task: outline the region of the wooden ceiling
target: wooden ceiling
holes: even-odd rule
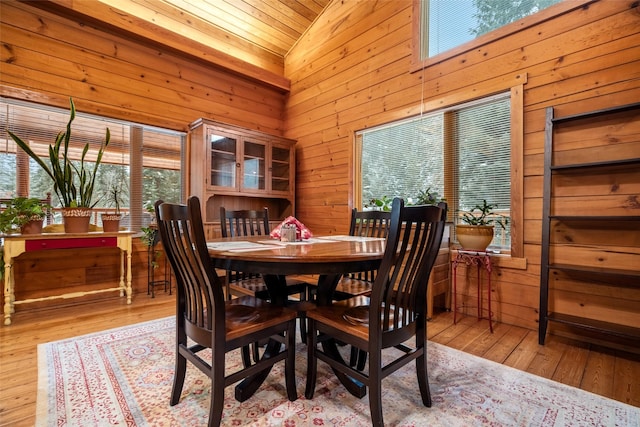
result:
[[[106,0],[79,1],[51,0],[46,2],[39,1],[28,4],[69,17],[79,19],[128,36],[134,36],[153,45],[160,45],[286,91],[290,88],[289,83],[284,77],[284,57],[319,15],[331,0]]]
[[[322,11],[330,0],[162,0],[147,2],[150,7],[165,3],[183,11],[187,15],[198,18],[208,25],[226,31],[234,37],[245,40],[267,51],[271,52],[283,58],[296,42]]]

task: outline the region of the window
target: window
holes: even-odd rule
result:
[[[361,132],[356,136],[360,153],[361,185],[360,193],[362,206],[367,206],[371,199],[401,197],[410,202],[420,191],[429,188],[446,197],[450,212],[450,219],[456,222],[462,212],[470,210],[484,199],[489,203],[498,205],[496,212],[509,217],[511,206],[511,105],[509,93],[491,97]],[[511,243],[510,228],[504,231],[497,228],[491,248],[502,251],[509,251]]]
[[[107,196],[110,187],[117,185],[122,189],[122,202],[120,207],[125,215],[121,224],[135,230],[147,225],[150,219],[148,209],[158,199],[180,203],[183,192],[183,162],[182,149],[185,139],[184,133],[101,117],[77,112],[72,125],[70,151],[79,161],[82,147],[88,142],[90,147],[85,159],[95,159],[97,151],[105,136],[106,127],[110,130],[111,138],[99,168],[93,198],[96,214],[91,222],[100,226],[100,212],[113,210],[115,206]],[[29,142],[31,148],[48,163],[48,146],[53,143],[57,134],[64,129],[69,119],[69,110],[50,107],[13,100],[0,98],[0,198],[9,198],[17,195],[42,198],[51,192],[53,208],[61,206],[54,192],[51,179],[38,164],[19,149],[8,135],[7,129]]]
[[[420,0],[420,28],[421,38],[420,55],[422,59],[429,58],[456,47],[490,32],[547,8],[561,1],[559,0],[454,0]]]

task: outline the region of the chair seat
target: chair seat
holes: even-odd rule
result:
[[[370,281],[355,278],[343,277],[339,282],[336,287],[335,292],[337,295],[344,294],[351,296],[367,296],[371,294],[372,288],[372,282]],[[334,299],[345,299],[343,298],[337,298]]]
[[[251,334],[256,331],[297,318],[297,311],[289,308],[281,307],[277,308],[268,302],[264,300],[250,296],[243,296],[225,302],[226,337],[227,341]]]
[[[268,293],[266,285],[261,277],[252,277],[244,279],[230,282],[228,285],[233,295],[238,295],[253,296],[260,292]]]
[[[369,334],[368,322],[353,322],[347,319],[356,307],[368,307],[369,303],[369,297],[363,296],[357,296],[345,300],[337,301],[330,305],[326,306],[320,306],[313,310],[307,311],[307,317],[311,318],[336,329],[357,337],[362,340],[368,340]]]

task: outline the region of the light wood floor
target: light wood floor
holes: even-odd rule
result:
[[[495,325],[493,334],[489,333],[487,321],[468,317],[453,325],[451,312],[438,313],[428,325],[428,335],[430,340],[537,375],[586,390],[607,397],[640,407],[640,356],[599,348],[549,335],[545,347],[537,344],[537,331],[499,324]],[[12,326],[0,326],[0,426],[30,426],[34,425],[37,385],[37,344],[58,340],[171,315],[175,312],[174,298],[160,292],[155,299],[142,295],[136,295],[131,306],[114,299],[95,304],[44,310],[32,310],[15,313]]]

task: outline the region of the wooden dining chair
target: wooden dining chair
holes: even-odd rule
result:
[[[176,357],[174,379],[170,402],[171,406],[176,405],[180,399],[186,375],[187,360],[211,378],[211,398],[208,426],[219,426],[221,422],[225,387],[267,368],[285,359],[285,380],[288,399],[294,402],[297,398],[295,379],[295,328],[296,312],[251,296],[244,296],[229,301],[225,299],[223,285],[216,273],[207,249],[201,215],[199,199],[191,196],[187,205],[164,203],[160,200],[154,205],[161,241],[174,273],[177,282],[176,337]],[[247,351],[249,344],[267,338],[285,344],[277,352],[261,359],[250,366],[245,366],[231,373],[226,373],[225,354],[236,349]],[[211,356],[201,356],[201,350],[211,349]]]
[[[427,408],[431,406],[426,359],[426,301],[428,278],[438,253],[446,218],[446,204],[442,203],[438,206],[404,206],[402,199],[396,198],[393,202],[390,226],[383,259],[374,281],[370,297],[361,296],[320,306],[308,312],[308,357],[307,380],[305,394],[307,399],[312,399],[315,391],[318,358],[333,368],[368,387],[372,426],[383,426],[383,417],[381,393],[383,379],[411,361],[416,360],[417,379],[423,403]],[[318,344],[330,339],[337,340],[366,352],[369,360],[368,369],[359,370],[346,363],[339,352],[332,346],[318,348]],[[383,365],[382,352],[391,347],[401,350],[403,354]]]
[[[351,215],[349,234],[351,236],[387,238],[391,217],[391,212],[387,211],[359,211],[354,208]],[[339,301],[348,299],[357,296],[366,296],[370,295],[374,278],[376,274],[376,270],[367,270],[369,271],[355,272],[344,275],[337,284],[333,294],[333,300]],[[350,366],[358,366],[358,369],[362,370],[366,362],[366,353],[363,351],[358,351],[357,347],[351,347]],[[309,287],[310,299],[313,300],[315,288]]]
[[[221,206],[220,213],[221,237],[230,237],[264,235],[266,240],[270,239],[270,227],[268,209],[258,210],[227,210]],[[267,287],[261,276],[252,272],[228,271],[226,273],[226,288],[227,298],[231,300],[235,296],[249,295],[268,300],[269,296]],[[308,283],[295,279],[287,278],[287,295],[298,296],[298,301],[305,302],[308,298]],[[300,325],[301,340],[306,343],[306,323],[304,319],[304,313],[300,313],[301,318]],[[254,359],[258,356],[256,346],[253,350]]]

